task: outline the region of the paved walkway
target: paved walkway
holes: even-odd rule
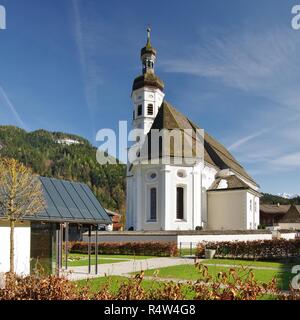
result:
[[[95,266],[92,266],[92,274],[88,274],[88,266],[78,267],[71,267],[67,272],[63,272],[62,275],[65,275],[68,279],[73,280],[77,280],[93,278],[107,276],[126,276],[128,277],[130,273],[143,271],[150,269],[157,269],[171,266],[187,264],[194,264],[194,259],[186,258],[168,258],[163,257],[159,258],[154,258],[139,260],[134,260],[123,262],[107,264],[102,264],[98,265],[98,275],[95,274]]]
[[[217,264],[209,263],[205,263],[205,260],[201,260],[198,262],[203,262],[204,265],[209,266],[219,267],[234,268],[240,268],[244,267],[248,269],[259,270],[264,270],[283,271],[290,271],[290,269],[288,268],[275,267],[261,266],[248,265],[234,264],[236,265],[230,264],[223,264],[215,263]]]

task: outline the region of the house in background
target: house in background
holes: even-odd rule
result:
[[[70,236],[74,230],[97,230],[99,224],[108,225],[112,223],[110,218],[88,186],[82,183],[78,183],[55,179],[40,177],[47,206],[45,210],[36,216],[26,217],[21,222],[16,225],[15,234],[15,272],[21,275],[28,275],[35,267],[42,268],[47,272],[51,273],[62,268],[64,253],[67,257],[67,251],[63,253],[63,241],[67,242]],[[10,241],[9,242],[10,229],[9,225],[3,218],[0,211],[0,272],[5,272],[9,271],[9,263]]]
[[[285,229],[300,230],[300,205],[291,205],[289,209],[285,215],[279,220],[279,225],[280,229]]]
[[[260,224],[263,226],[267,227],[271,227],[278,226],[279,223],[282,218],[286,215],[289,210],[291,206],[291,205],[271,204],[261,204],[260,207]]]
[[[122,231],[122,225],[121,221],[122,215],[116,212],[110,211],[112,210],[105,209],[108,215],[111,219],[112,223],[112,225],[110,225],[110,230],[113,231]]]

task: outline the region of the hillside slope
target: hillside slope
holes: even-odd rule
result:
[[[28,132],[22,129],[11,126],[0,126],[0,156],[7,157],[12,157],[32,168],[34,172],[42,176],[59,178],[69,180],[83,182],[89,185],[104,207],[121,212],[125,212],[125,184],[126,170],[125,166],[120,164],[114,165],[101,165],[96,162],[96,148],[91,145],[87,140],[79,136],[57,132],[50,132],[43,130]],[[70,145],[63,142],[67,140]]]

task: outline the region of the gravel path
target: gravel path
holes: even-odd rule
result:
[[[161,258],[154,258],[139,260],[133,260],[129,261],[110,264],[104,264],[98,265],[98,275],[95,274],[95,266],[92,266],[92,273],[88,274],[88,266],[74,267],[70,267],[67,271],[63,271],[61,274],[65,276],[71,280],[78,280],[92,278],[107,276],[127,276],[131,273],[135,272],[139,272],[143,270],[158,269],[171,266],[187,264],[194,264],[194,259],[180,258],[168,258],[163,257]]]

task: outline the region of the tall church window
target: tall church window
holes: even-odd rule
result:
[[[154,220],[154,222],[157,218],[157,189],[155,188],[151,188],[150,191],[150,220]]]
[[[177,187],[177,197],[176,202],[177,200],[176,207],[176,218],[179,220],[183,220],[184,218],[184,188],[182,187]]]
[[[147,111],[148,115],[153,115],[154,113],[154,111],[153,104],[148,104]]]
[[[137,116],[141,116],[142,114],[142,105],[139,105],[138,108],[137,112]]]

